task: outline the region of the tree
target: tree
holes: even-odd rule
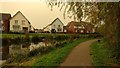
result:
[[[106,36],[108,40],[109,45],[111,45],[110,48],[113,49],[114,55],[118,61],[119,59],[120,61],[120,49],[119,51],[120,45],[120,28],[119,30],[120,24],[120,2],[115,2],[117,3],[113,2],[115,3],[98,3],[99,9],[100,10],[99,15],[100,19],[104,20],[105,22],[105,28]]]
[[[52,6],[57,5],[59,6],[62,5],[61,7],[62,9],[64,5],[65,8],[64,11],[65,9],[64,16],[66,12],[69,13],[71,12],[72,13],[71,18],[72,16],[79,21],[83,20],[82,19],[82,18],[87,17],[88,21],[89,19],[91,23],[95,25],[101,23],[101,21],[104,21],[105,25],[105,29],[104,31],[108,41],[108,45],[111,45],[109,46],[112,50],[113,48],[113,53],[117,60],[120,60],[120,2],[91,2],[93,3],[89,2],[84,3],[80,2],[69,2],[67,3],[58,2],[54,3],[48,3]]]

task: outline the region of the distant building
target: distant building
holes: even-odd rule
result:
[[[43,28],[43,31],[46,33],[50,33],[51,31],[51,25],[50,24],[48,25],[47,26]]]
[[[9,32],[10,28],[9,30],[10,26],[9,28],[10,24],[10,21],[9,21],[11,17],[11,14],[5,13],[0,13],[0,31],[7,32],[5,33]]]
[[[60,33],[58,32],[63,32],[63,27],[64,25],[59,18],[56,18],[52,23],[48,25],[44,28],[43,29],[44,32],[51,32],[53,29],[54,31]]]
[[[78,22],[73,21],[69,22],[65,27],[64,25],[64,32],[69,33],[94,33],[95,31],[94,30],[94,26],[93,25],[86,22],[80,21],[82,22]]]
[[[31,24],[27,18],[19,11],[10,19],[10,31],[12,32],[16,32],[25,33],[30,31],[31,29]]]

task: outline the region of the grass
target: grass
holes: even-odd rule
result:
[[[58,48],[54,50],[49,53],[42,56],[43,57],[38,58],[38,62],[37,60],[33,65],[34,66],[58,66],[62,61],[63,63],[63,61],[65,58],[73,48],[79,44],[79,43],[84,41],[88,39],[79,39],[81,40],[77,40],[71,43],[65,44],[65,46],[61,48]]]
[[[59,35],[63,36],[74,35],[72,34],[57,34],[45,33],[29,33],[29,36],[32,37],[37,35],[38,36],[46,37],[49,36],[61,36]],[[0,38],[12,38],[21,37],[25,37],[25,34],[0,34]],[[78,34],[81,36],[87,36],[89,35],[82,34]],[[78,35],[77,33],[76,35]]]
[[[105,45],[106,45],[106,42],[103,38],[100,43],[98,42],[96,42],[91,45],[91,49],[92,57],[93,65],[98,66],[109,66],[114,65],[114,60],[113,62],[114,58],[110,58],[111,56],[111,54],[110,49],[109,51]]]
[[[61,62],[65,61],[64,60],[73,48],[79,44],[79,43],[90,39],[86,38],[83,38],[82,40],[82,38],[78,40],[74,40],[73,42],[70,42],[66,44],[64,44],[64,47],[59,47],[54,49],[48,53],[42,55],[40,54],[37,55],[32,57],[28,57],[28,60],[22,62],[14,63],[14,62],[9,64],[8,62],[8,64],[4,64],[5,67],[6,65],[9,66],[35,66],[33,67],[40,66],[58,66]]]

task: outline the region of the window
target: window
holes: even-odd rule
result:
[[[3,22],[4,21],[0,20],[0,23],[3,24]]]
[[[57,29],[59,33],[61,31],[63,30],[60,28]]]
[[[60,25],[57,26],[60,27]]]
[[[77,26],[74,26],[74,28],[77,28]]]
[[[61,30],[62,32],[62,29],[59,24],[57,29],[59,33]]]
[[[22,20],[22,25],[25,25],[25,20]]]
[[[83,27],[79,26],[80,29]]]
[[[20,25],[13,25],[13,30],[17,32],[19,31],[20,27]]]
[[[18,20],[15,20],[15,25],[18,25]]]
[[[82,33],[85,31],[81,30],[81,34]]]

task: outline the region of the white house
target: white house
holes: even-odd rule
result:
[[[31,25],[27,18],[19,11],[10,19],[10,31],[13,32],[18,32],[25,33],[30,31],[31,29]]]
[[[52,28],[53,29],[57,32],[63,32],[63,27],[64,25],[59,18],[56,18],[52,23],[48,25],[42,30],[51,32]]]

